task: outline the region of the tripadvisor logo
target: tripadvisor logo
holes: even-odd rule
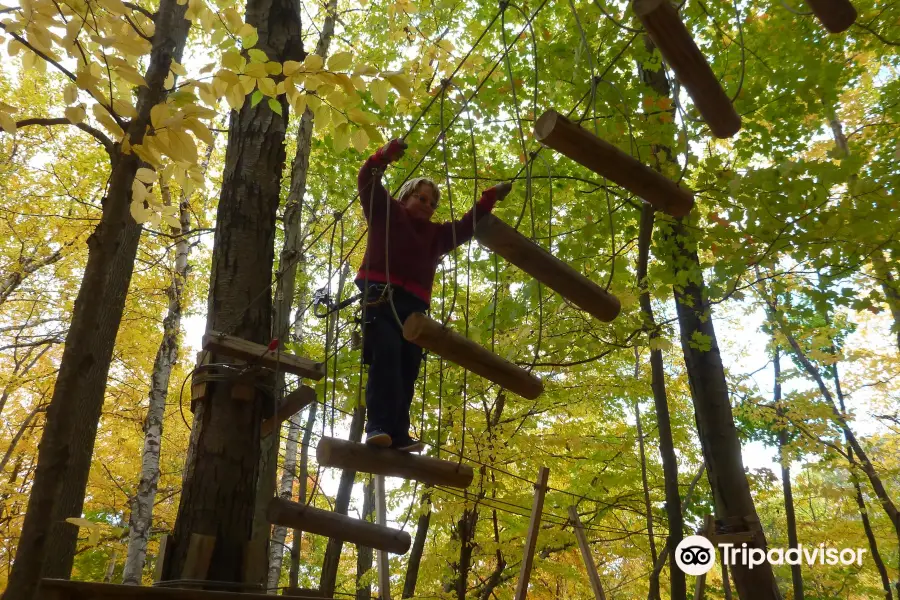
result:
[[[772,565],[795,565],[804,562],[808,565],[820,564],[833,566],[839,564],[847,566],[855,563],[861,566],[865,549],[848,549],[826,548],[824,543],[811,547],[800,544],[794,549],[772,548],[767,551],[761,548],[750,547],[744,542],[739,548],[732,543],[721,543],[717,546],[722,552],[723,561],[726,566],[741,565],[752,569],[767,562]],[[685,574],[697,576],[706,574],[714,565],[717,552],[710,540],[705,537],[695,535],[684,538],[676,548],[675,559],[677,565]]]

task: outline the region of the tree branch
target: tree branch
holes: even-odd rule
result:
[[[19,128],[35,125],[53,126],[54,125],[71,125],[76,127],[89,134],[99,141],[110,156],[113,154],[114,143],[101,131],[89,125],[82,123],[74,123],[64,117],[60,118],[31,118],[17,121],[16,126]]]

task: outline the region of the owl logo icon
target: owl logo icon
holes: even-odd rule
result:
[[[689,575],[697,576],[705,574],[710,571],[715,562],[716,551],[713,545],[707,538],[695,535],[684,538],[678,545],[675,552],[675,560],[678,567],[685,573]]]

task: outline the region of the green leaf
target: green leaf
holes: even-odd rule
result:
[[[261,91],[257,89],[253,93],[251,97],[251,107],[255,107],[262,99],[263,95]]]
[[[273,98],[268,98],[268,105],[271,110],[282,117],[283,113],[282,107],[280,102]]]

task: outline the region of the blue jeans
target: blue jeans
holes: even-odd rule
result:
[[[396,286],[392,288],[393,305],[397,313],[396,317],[386,294],[382,297],[384,285],[370,285],[368,300],[371,304],[381,297],[382,301],[364,308],[363,349],[365,363],[369,365],[366,389],[367,432],[379,430],[389,434],[393,438],[402,440],[409,435],[410,421],[410,409],[423,353],[421,348],[403,338],[401,325],[397,323],[397,316],[402,323],[412,312],[426,312],[429,306],[421,299]],[[357,279],[356,284],[362,290],[365,283]]]

